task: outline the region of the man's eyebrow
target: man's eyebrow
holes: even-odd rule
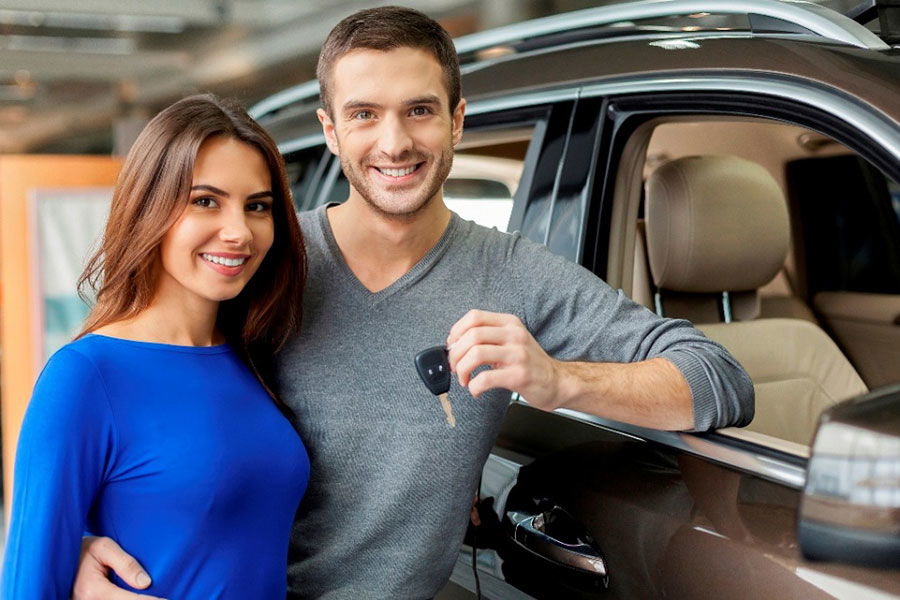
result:
[[[402,103],[407,106],[427,104],[436,105],[440,105],[440,99],[438,96],[431,94],[420,96],[406,100]]]
[[[370,109],[378,109],[383,107],[379,104],[368,101],[351,99],[346,102],[343,106],[343,110]]]
[[[437,95],[431,94],[424,95],[415,97],[402,101],[403,106],[428,105],[440,105],[440,99]],[[350,99],[343,106],[343,110],[376,109],[382,109],[383,105],[370,101]]]
[[[191,187],[191,191],[207,191],[226,198],[230,197],[229,193],[214,186],[206,184],[200,184]],[[246,197],[249,200],[274,197],[274,196],[271,190],[263,190],[265,191],[256,192]]]

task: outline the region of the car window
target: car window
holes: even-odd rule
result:
[[[893,208],[898,221],[900,223],[900,184],[891,179],[888,179],[888,187]]]
[[[320,183],[329,155],[323,145],[296,151],[285,156],[285,167],[295,207],[299,210],[304,210],[308,208],[314,191]]]
[[[810,298],[823,291],[845,291],[880,294],[900,294],[900,230],[895,209],[897,184],[865,160],[852,153],[834,156],[802,158],[786,163],[787,190],[799,218],[798,232],[804,247],[803,259],[806,269],[806,287]]]
[[[514,189],[510,189],[505,183],[494,180],[462,177],[456,178],[450,176],[444,186],[444,200],[449,209],[467,220],[472,220],[488,227],[495,227],[502,232],[506,230],[512,208]]]
[[[621,165],[643,165],[635,170],[618,172],[614,197],[618,206],[609,239],[610,274],[635,300],[663,316],[686,318],[733,353],[753,378],[758,403],[747,441],[805,456],[821,411],[830,405],[900,379],[895,367],[900,361],[900,337],[890,319],[900,307],[900,233],[897,216],[897,184],[849,147],[819,132],[773,119],[684,114],[650,121],[628,132],[636,141],[630,146],[623,141],[615,147],[644,153],[639,157],[618,157]],[[687,202],[705,215],[722,210],[719,230],[696,229],[695,235],[710,238],[705,251],[733,256],[719,265],[742,276],[753,271],[761,257],[779,255],[781,267],[755,289],[690,289],[691,285],[660,278],[651,263],[652,247],[674,250],[662,244],[646,208],[652,204],[660,223],[662,193],[677,197],[678,177],[702,178],[724,161],[739,164],[739,169],[704,192],[702,184],[684,186]],[[765,246],[765,234],[736,247],[727,243],[733,233],[760,225],[763,232],[771,223],[753,223],[749,220],[774,217],[753,207],[753,193],[728,205],[723,198],[737,194],[746,184],[744,176],[762,181],[784,207],[771,228],[783,218],[788,235],[787,251]],[[825,395],[798,381],[804,377],[829,389]],[[708,278],[728,280],[731,273],[708,271]],[[790,378],[788,371],[794,367],[810,370]],[[697,194],[706,193],[710,199],[694,204]]]

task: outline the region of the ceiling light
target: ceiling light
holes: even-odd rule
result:
[[[186,27],[186,21],[183,17],[171,16],[137,15],[112,15],[53,11],[43,12],[0,9],[0,23],[30,27],[46,27],[89,30],[164,33],[182,33]]]
[[[0,41],[6,40],[6,49],[16,51],[55,52],[72,52],[90,54],[102,54],[125,55],[133,53],[136,47],[135,40],[123,38],[68,37],[21,35],[0,36]]]

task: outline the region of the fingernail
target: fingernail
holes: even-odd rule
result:
[[[144,587],[148,586],[151,582],[150,577],[144,572],[139,572],[136,578],[136,582],[139,586]]]

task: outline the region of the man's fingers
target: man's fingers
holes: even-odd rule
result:
[[[113,540],[106,538],[87,537],[82,540],[81,561],[79,565],[72,591],[72,600],[164,600],[158,597],[138,594],[120,588],[110,582],[107,575],[109,565],[117,561],[121,562],[121,557],[116,557],[117,553],[133,561]],[[122,567],[123,572],[128,569]]]
[[[452,346],[467,330],[473,327],[484,326],[502,326],[518,321],[518,318],[513,315],[479,310],[470,310],[452,326],[446,342],[448,346]]]
[[[470,349],[460,359],[456,366],[456,372],[460,385],[467,387],[470,383],[473,371],[482,366],[488,366],[495,368],[512,363],[523,358],[525,351],[520,348],[510,348],[505,346],[489,345],[479,345]]]
[[[124,581],[133,588],[144,589],[152,583],[149,576],[136,559],[125,552],[112,538],[102,538],[85,538],[84,543],[86,552],[100,564],[112,570]]]
[[[490,344],[497,345],[505,343],[509,337],[507,328],[491,326],[479,326],[467,330],[453,345],[449,350],[448,360],[452,370],[456,371],[456,363],[474,346],[482,344]]]
[[[469,393],[478,398],[485,392],[491,389],[501,388],[521,393],[523,377],[522,370],[518,367],[508,367],[506,368],[489,370],[483,371],[471,380],[468,385]]]
[[[91,584],[89,591],[85,591],[79,592],[78,587],[73,590],[72,600],[165,600],[163,598],[131,592],[118,587],[103,577]]]

